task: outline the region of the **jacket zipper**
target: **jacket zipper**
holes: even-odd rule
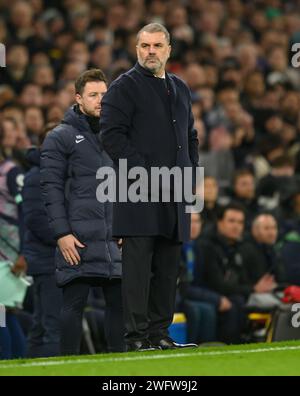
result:
[[[109,278],[111,281],[112,275],[111,277],[112,273],[112,263],[113,265],[111,256],[107,242],[105,242],[105,244],[107,251],[110,262],[111,263],[109,271]]]
[[[109,248],[107,241],[108,238],[106,237],[109,235],[106,235],[105,245],[107,252],[110,263],[109,274],[109,280],[113,279],[112,278],[112,269],[113,263]],[[108,228],[106,220],[106,207],[104,202],[104,221],[106,226],[106,230],[108,230]]]

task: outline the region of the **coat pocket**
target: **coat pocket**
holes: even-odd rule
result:
[[[55,254],[55,261],[56,267],[58,270],[62,270],[72,268],[75,270],[79,268],[83,265],[84,260],[82,256],[83,256],[82,250],[85,248],[83,248],[81,249],[77,247],[77,251],[78,251],[80,257],[80,261],[78,264],[74,265],[69,264],[65,259],[61,252],[59,248],[57,246]]]

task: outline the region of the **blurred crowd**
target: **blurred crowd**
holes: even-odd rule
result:
[[[299,1],[260,0],[256,1],[156,0],[101,1],[67,0],[63,1],[47,0],[11,1],[3,0],[0,6],[0,42],[5,44],[7,51],[6,68],[1,68],[0,81],[0,111],[2,130],[1,145],[5,151],[19,150],[37,143],[38,137],[47,123],[58,123],[74,99],[74,80],[84,70],[93,67],[102,69],[111,81],[136,63],[135,50],[136,33],[142,25],[153,21],[162,23],[171,31],[173,52],[167,68],[183,78],[191,88],[194,116],[200,144],[201,162],[210,174],[216,178],[222,193],[232,185],[235,170],[247,167],[254,173],[256,183],[269,174],[292,175],[299,171],[299,100],[300,76],[299,69],[291,67],[292,45],[300,39]]]
[[[197,257],[224,268],[221,278],[231,266],[237,268],[242,265],[239,256],[257,262],[259,253],[264,264],[252,274],[251,263],[245,280],[240,272],[233,283],[247,285],[248,289],[230,289],[214,276],[202,274],[201,282],[185,276],[193,286],[218,293],[203,301],[216,306],[220,312],[227,312],[242,305],[233,296],[248,296],[251,291],[271,291],[283,281],[287,284],[300,284],[300,101],[300,68],[293,67],[292,58],[295,54],[291,50],[294,43],[300,42],[300,0],[121,0],[1,0],[0,5],[0,42],[6,45],[6,67],[0,69],[0,161],[13,160],[24,173],[30,168],[23,154],[31,145],[39,145],[44,134],[62,120],[64,113],[74,101],[74,81],[80,73],[89,68],[101,68],[111,82],[135,64],[136,33],[145,23],[156,22],[164,24],[171,34],[172,53],[167,68],[185,80],[191,91],[192,107],[199,141],[200,163],[205,169],[204,210],[200,217],[193,215],[192,240],[197,240],[201,249],[189,261],[194,245],[184,246],[183,255],[185,262],[195,268]],[[240,342],[241,325],[229,330],[226,324],[241,320],[239,313],[231,311],[233,316],[222,319],[222,339],[226,342]],[[218,339],[217,335],[210,337],[198,334],[191,337],[198,342]],[[190,289],[183,294],[190,301],[200,300]],[[15,198],[21,191],[20,185],[19,191],[11,192],[17,187],[11,187],[10,192]],[[190,313],[194,306],[186,304],[186,312]],[[278,273],[285,269],[285,276]]]

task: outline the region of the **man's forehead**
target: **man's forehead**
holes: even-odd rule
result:
[[[243,219],[245,216],[243,212],[239,210],[233,209],[230,209],[226,210],[224,218],[226,217],[229,218],[235,217],[234,218],[238,217]]]
[[[160,43],[166,43],[167,41],[165,34],[162,32],[152,32],[154,33],[146,32],[145,31],[140,34],[138,43],[140,44],[145,43],[149,44]]]
[[[102,92],[107,90],[107,86],[105,82],[101,81],[90,81],[85,84],[84,89],[85,92]]]
[[[270,215],[262,215],[256,220],[258,220],[257,223],[258,225],[267,226],[272,226],[277,225],[276,221],[274,217]]]

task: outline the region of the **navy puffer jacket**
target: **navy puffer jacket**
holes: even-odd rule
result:
[[[112,165],[111,159],[101,147],[96,135],[92,130],[85,115],[77,111],[75,105],[66,112],[63,122],[47,135],[41,151],[41,183],[44,200],[48,214],[50,225],[53,230],[56,239],[68,234],[72,234],[87,247],[78,250],[81,258],[79,265],[70,266],[64,259],[59,249],[56,249],[57,283],[62,286],[75,279],[85,277],[116,278],[121,277],[121,258],[117,244],[112,238],[112,203],[98,203],[96,196],[96,192],[99,182],[96,178],[97,171],[100,167]]]

